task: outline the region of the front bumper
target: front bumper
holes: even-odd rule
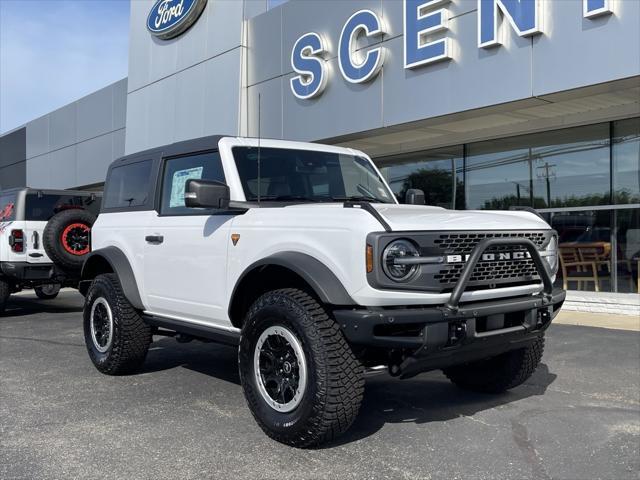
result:
[[[411,354],[402,360],[400,375],[406,377],[428,370],[438,369],[500,354],[510,350],[523,347],[540,337],[560,310],[566,295],[562,289],[555,289],[550,296],[544,294],[486,302],[463,304],[456,311],[444,306],[420,308],[340,310],[333,312],[347,339],[351,344],[390,350],[410,350]]]
[[[351,344],[388,350],[398,360],[390,365],[390,373],[406,378],[427,370],[438,369],[494,356],[507,351],[524,347],[541,337],[559,311],[567,294],[561,289],[553,287],[552,279],[534,244],[528,239],[504,239],[492,238],[479,241],[462,272],[447,302],[441,306],[337,310],[333,312],[345,336]],[[530,253],[543,283],[543,292],[533,295],[469,303],[460,302],[473,272],[483,252],[492,245],[524,245]]]

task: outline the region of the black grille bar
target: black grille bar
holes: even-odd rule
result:
[[[544,286],[544,293],[548,296],[552,295],[553,288],[553,283],[550,275],[540,254],[535,245],[532,241],[526,238],[485,238],[478,243],[474,249],[464,267],[456,284],[446,305],[451,310],[456,311],[463,293],[472,277],[474,271],[482,256],[487,249],[494,246],[521,246],[527,249],[542,281]]]

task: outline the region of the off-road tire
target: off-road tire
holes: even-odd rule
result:
[[[37,297],[42,300],[52,300],[56,298],[59,294],[59,288],[57,292],[53,294],[51,294],[45,293],[42,286],[34,287],[34,291]]]
[[[307,293],[298,289],[290,288],[268,292],[260,297],[249,309],[242,330],[239,352],[239,371],[245,397],[252,413],[262,430],[274,440],[294,447],[305,448],[313,447],[332,440],[349,428],[358,414],[364,392],[364,369],[345,339],[338,325],[322,305]],[[299,404],[292,412],[284,413],[275,410],[261,397],[254,373],[254,351],[260,335],[270,326],[283,326],[295,335],[302,346],[307,366],[307,385]]]
[[[533,374],[541,360],[544,349],[544,337],[541,337],[527,347],[515,350],[481,361],[456,366],[444,370],[444,374],[455,384],[460,388],[471,391],[485,393],[500,393],[515,387],[523,383]]]
[[[10,296],[11,292],[9,284],[5,280],[0,279],[0,315],[3,314],[8,300]]]
[[[45,251],[53,263],[64,270],[72,272],[80,272],[86,257],[90,251],[90,233],[89,240],[88,249],[73,253],[65,248],[63,237],[67,228],[73,225],[84,225],[90,230],[96,218],[92,213],[86,210],[78,209],[71,209],[62,211],[53,216],[48,222],[43,232],[43,244]]]
[[[125,297],[117,275],[111,273],[97,276],[92,283],[85,298],[83,326],[86,346],[90,357],[93,363],[100,372],[110,375],[120,375],[132,373],[141,367],[145,359],[152,340],[151,328],[144,322],[138,312]],[[96,347],[92,338],[91,329],[91,314],[93,303],[100,298],[104,298],[111,309],[113,320],[113,335],[111,343],[106,352],[100,352]]]

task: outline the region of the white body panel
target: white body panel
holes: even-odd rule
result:
[[[200,322],[223,326],[227,324],[224,310],[226,303],[227,250],[229,242],[230,215],[196,216],[160,216],[152,212],[146,230],[146,235],[163,236],[163,242],[159,244],[146,243],[144,250],[144,269],[146,306],[152,314],[176,318],[185,318]]]
[[[23,262],[40,265],[52,263],[45,251],[43,245],[43,233],[47,222],[43,221],[32,221],[16,220],[18,221],[0,222],[0,262]],[[12,251],[8,241],[12,230],[23,230],[24,234],[24,251],[19,253]]]
[[[251,208],[246,213],[233,216],[159,216],[156,211],[101,214],[93,228],[93,250],[115,245],[123,251],[131,263],[144,306],[149,313],[234,330],[227,314],[232,294],[243,273],[255,262],[279,252],[298,252],[312,256],[331,270],[357,304],[364,306],[436,305],[446,303],[450,294],[433,294],[416,291],[375,290],[367,283],[365,257],[366,240],[368,233],[384,231],[383,225],[369,213],[359,208],[345,208],[342,203],[307,203],[282,207]],[[543,220],[528,212],[480,211],[451,211],[436,207],[394,204],[373,204],[394,231],[544,230],[550,228]],[[246,201],[232,155],[232,148],[237,145],[258,146],[258,139],[223,138],[219,145],[225,176],[232,200]],[[525,286],[471,291],[463,294],[462,301],[505,297],[538,293],[542,285]],[[269,140],[261,140],[261,147],[305,149],[356,155],[368,158],[364,153],[349,149],[314,144]],[[165,241],[159,245],[151,245],[144,241],[146,235],[162,235]],[[241,237],[235,246],[231,240],[232,233]]]

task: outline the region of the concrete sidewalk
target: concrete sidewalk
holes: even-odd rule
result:
[[[558,316],[553,321],[554,324],[559,324],[594,327],[634,331],[640,331],[640,317],[627,315],[604,314],[562,310]]]

